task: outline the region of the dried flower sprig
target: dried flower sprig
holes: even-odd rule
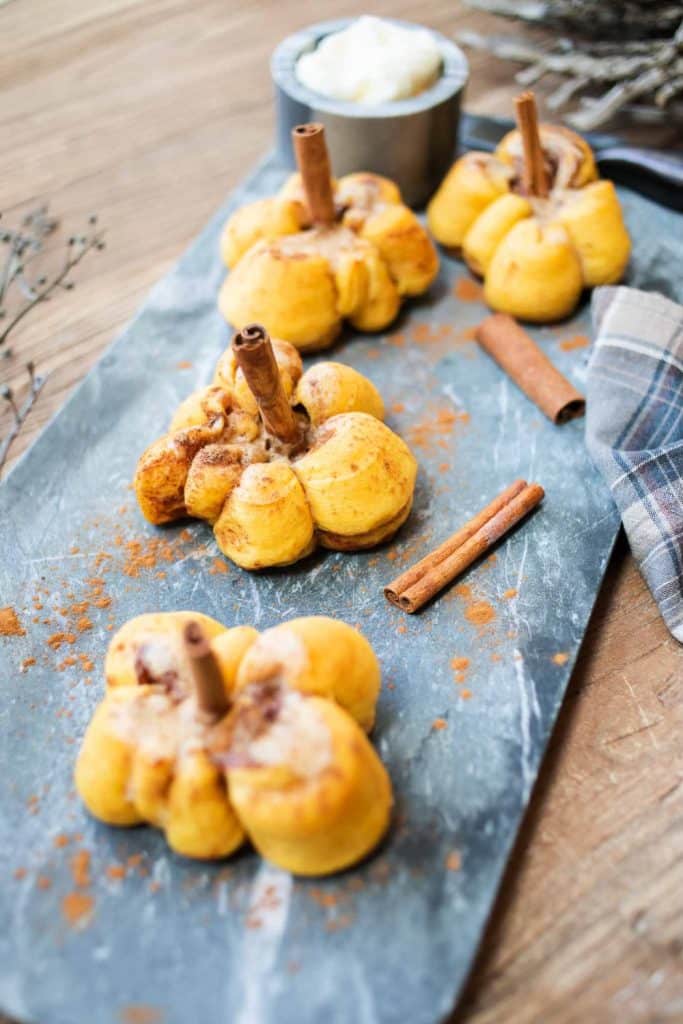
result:
[[[31,281],[26,274],[27,265],[42,249],[44,239],[56,229],[58,222],[48,217],[46,208],[42,207],[25,218],[23,223],[24,231],[6,233],[0,237],[9,247],[4,269],[0,277],[0,320],[5,318],[4,300],[12,283],[17,282],[25,300],[0,331],[0,347],[5,345],[11,332],[35,306],[48,300],[57,289],[71,290],[75,284],[68,278],[71,272],[90,251],[104,249],[103,232],[96,230],[97,218],[94,214],[88,220],[89,232],[80,236],[71,236],[68,240],[64,261],[60,270],[51,277],[43,275]]]
[[[30,274],[30,265],[44,250],[45,240],[58,228],[58,220],[49,216],[47,206],[40,206],[23,217],[20,229],[0,231],[0,244],[6,246],[5,260],[0,262],[0,352],[6,360],[14,354],[7,342],[15,329],[34,308],[47,301],[60,289],[71,290],[75,286],[70,274],[89,252],[104,250],[103,232],[97,228],[97,218],[94,214],[89,218],[86,233],[68,238],[63,261],[54,274]],[[22,401],[9,384],[0,385],[0,395],[11,410],[13,422],[7,436],[0,441],[0,474],[5,464],[11,445],[19,434],[47,379],[47,375],[37,375],[33,361],[24,364],[30,386]],[[19,300],[10,313],[7,299],[18,295]]]
[[[566,79],[547,100],[550,109],[559,109],[579,95],[579,108],[565,115],[566,122],[580,130],[592,130],[604,124],[627,105],[638,102],[641,113],[661,113],[672,100],[683,93],[683,3],[668,12],[675,18],[670,37],[604,40],[578,38],[580,21],[576,20],[571,27],[577,29],[577,39],[557,38],[545,44],[509,36],[487,36],[469,31],[460,33],[458,39],[463,45],[526,65],[514,78],[525,86],[535,83],[547,74],[560,75]],[[618,22],[620,4],[600,3],[595,0],[560,0],[542,3],[513,4],[504,0],[467,0],[468,5],[506,16],[532,21],[569,19],[571,13],[594,11],[596,18],[583,18],[583,28],[589,25],[595,34],[602,23],[597,16],[599,8],[605,20],[608,13]],[[621,12],[637,22],[639,5],[626,3]],[[582,92],[591,89],[601,94],[597,96],[580,96]],[[605,30],[613,28],[613,21],[605,22]]]
[[[24,423],[35,403],[45,383],[47,376],[36,375],[33,362],[29,361],[26,365],[30,385],[28,393],[21,405],[18,404],[14,391],[9,385],[3,385],[0,389],[0,394],[11,409],[13,416],[13,423],[8,434],[0,442],[0,474],[1,474],[7,459],[11,445],[19,434]]]

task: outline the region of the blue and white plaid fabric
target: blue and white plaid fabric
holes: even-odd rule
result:
[[[683,643],[683,307],[663,296],[625,287],[598,288],[593,295],[592,310],[595,338],[588,367],[587,382],[586,439],[591,456],[609,484],[620,513],[634,555],[672,635]]]

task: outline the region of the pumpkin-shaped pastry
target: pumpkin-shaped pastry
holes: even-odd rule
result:
[[[322,617],[293,620],[260,634],[249,627],[226,628],[197,612],[146,614],[128,622],[111,641],[106,664],[107,692],[89,724],[76,764],[75,779],[78,792],[92,815],[111,825],[128,826],[146,822],[162,829],[170,846],[180,855],[211,860],[228,856],[248,838],[274,864],[301,874],[322,875],[351,865],[372,850],[387,828],[392,800],[389,777],[363,731],[372,725],[380,682],[379,665],[370,645],[353,627]]]
[[[317,544],[345,551],[371,547],[391,537],[407,518],[411,508],[417,465],[407,445],[382,422],[383,402],[371,382],[351,368],[337,363],[320,363],[303,374],[300,354],[289,343],[271,340],[262,328],[253,324],[236,335],[230,350],[220,359],[212,385],[190,396],[177,410],[168,433],[149,447],[138,461],[134,487],[143,513],[151,523],[161,524],[189,514],[212,523],[219,548],[243,569],[258,569],[292,563],[310,553]]]
[[[277,196],[253,202],[232,214],[225,227],[221,245],[224,260],[231,270],[220,293],[219,307],[228,322],[238,329],[255,320],[264,324],[268,331],[302,349],[322,348],[331,345],[346,318],[360,331],[381,331],[394,320],[404,297],[418,295],[427,289],[438,272],[438,257],[431,239],[412,211],[402,203],[398,187],[388,179],[369,173],[350,174],[335,182],[331,177],[322,125],[303,125],[294,130],[293,141],[301,174],[292,177]]]
[[[493,155],[472,151],[457,160],[428,206],[428,223],[438,242],[460,251],[471,270],[484,279],[484,295],[491,308],[529,321],[544,322],[566,317],[575,309],[584,288],[617,282],[624,272],[630,253],[630,242],[613,183],[599,178],[592,152],[583,138],[566,128],[537,124],[533,95],[527,92],[517,99],[518,129],[506,134]]]

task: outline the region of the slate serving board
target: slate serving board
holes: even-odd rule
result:
[[[142,521],[129,487],[139,451],[164,430],[175,404],[208,378],[229,334],[214,305],[223,274],[216,243],[229,208],[277,189],[284,173],[272,156],[255,171],[166,278],[0,489],[0,605],[14,606],[26,635],[0,639],[0,791],[2,883],[0,894],[0,1004],[10,1015],[42,1024],[179,1024],[188,1020],[232,1024],[431,1024],[448,1014],[466,978],[560,706],[618,528],[618,515],[584,448],[582,420],[557,428],[548,423],[473,343],[471,329],[485,313],[461,264],[448,258],[429,297],[410,305],[389,334],[346,338],[331,353],[372,377],[385,395],[389,423],[411,443],[421,464],[414,513],[394,544],[362,555],[319,553],[291,570],[251,575],[223,565],[208,526],[195,522],[157,531]],[[174,857],[153,829],[111,830],[89,819],[75,797],[70,776],[78,743],[102,690],[102,658],[114,627],[144,610],[198,609],[231,624],[252,623],[261,629],[292,616],[323,612],[360,625],[382,660],[384,683],[374,738],[392,776],[397,802],[394,826],[382,848],[363,865],[327,881],[297,881],[246,851],[222,865],[193,864]],[[547,489],[545,505],[448,593],[418,616],[407,618],[384,602],[380,587],[521,475]],[[681,219],[626,191],[622,194],[636,246],[631,281],[669,291],[668,269],[680,255]],[[533,332],[553,359],[581,388],[589,327],[586,308],[562,327]]]

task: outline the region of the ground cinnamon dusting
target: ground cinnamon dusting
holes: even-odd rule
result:
[[[122,1024],[160,1024],[162,1017],[161,1011],[154,1007],[143,1004],[132,1004],[122,1008],[120,1012],[120,1017]]]
[[[451,661],[451,666],[454,671],[459,672],[464,672],[468,668],[470,663],[470,659],[466,657],[453,657]]]
[[[224,574],[229,571],[227,564],[223,558],[216,557],[213,561],[209,570],[209,574],[213,575]]]
[[[482,285],[468,277],[460,277],[456,282],[454,289],[455,296],[460,300],[466,302],[479,302],[483,301],[483,290]]]
[[[48,637],[46,643],[55,651],[59,650],[63,644],[73,644],[76,639],[75,633],[59,631]]]
[[[0,609],[0,636],[24,636],[26,632],[21,623],[14,608],[9,606]]]
[[[78,850],[72,857],[70,863],[71,872],[75,885],[80,888],[87,888],[90,884],[90,853],[85,850]]]
[[[394,413],[399,414],[405,411],[405,407],[404,403],[400,402],[394,402],[391,407],[391,411]]]
[[[437,731],[441,731],[447,728],[448,722],[443,718],[437,718],[432,722],[431,729]]]
[[[577,335],[570,338],[560,341],[559,346],[563,351],[570,351],[586,347],[590,344],[588,337],[584,335]]]
[[[511,599],[517,596],[518,592],[516,588],[510,588],[504,591],[503,596],[506,599]]]
[[[408,433],[411,446],[420,448],[426,451],[431,451],[436,447],[449,448],[448,440],[453,433],[454,428],[457,423],[464,424],[468,423],[470,418],[468,413],[447,408],[442,408],[437,410],[412,426]]]
[[[66,847],[70,841],[69,836],[63,833],[60,833],[54,837],[53,842],[53,846],[58,849]]]
[[[92,913],[94,906],[94,901],[92,897],[86,894],[75,891],[67,894],[63,899],[61,906],[63,915],[69,925],[75,927],[82,923],[85,923]]]
[[[476,326],[466,328],[461,331],[459,336],[461,340],[466,341],[476,341],[478,330],[478,325],[474,325]]]
[[[453,850],[446,857],[445,865],[447,870],[456,872],[460,870],[462,865],[462,860],[461,855],[458,850]]]
[[[176,364],[176,368],[182,370],[191,368],[193,364],[189,361],[185,360],[181,360]]]
[[[490,623],[497,617],[494,609],[490,603],[485,601],[478,601],[469,605],[465,610],[465,617],[471,623],[477,625],[484,625]]]
[[[569,654],[566,652],[559,652],[554,654],[552,658],[553,663],[560,666],[564,665],[569,659]]]
[[[114,864],[109,866],[105,869],[105,873],[108,878],[114,880],[119,880],[124,878],[126,874],[126,869],[124,865],[118,864]]]
[[[52,882],[50,878],[43,875],[39,875],[36,879],[36,887],[39,889],[44,891],[51,888]]]
[[[22,673],[27,672],[28,668],[36,664],[36,657],[27,657],[21,662],[20,669]]]

